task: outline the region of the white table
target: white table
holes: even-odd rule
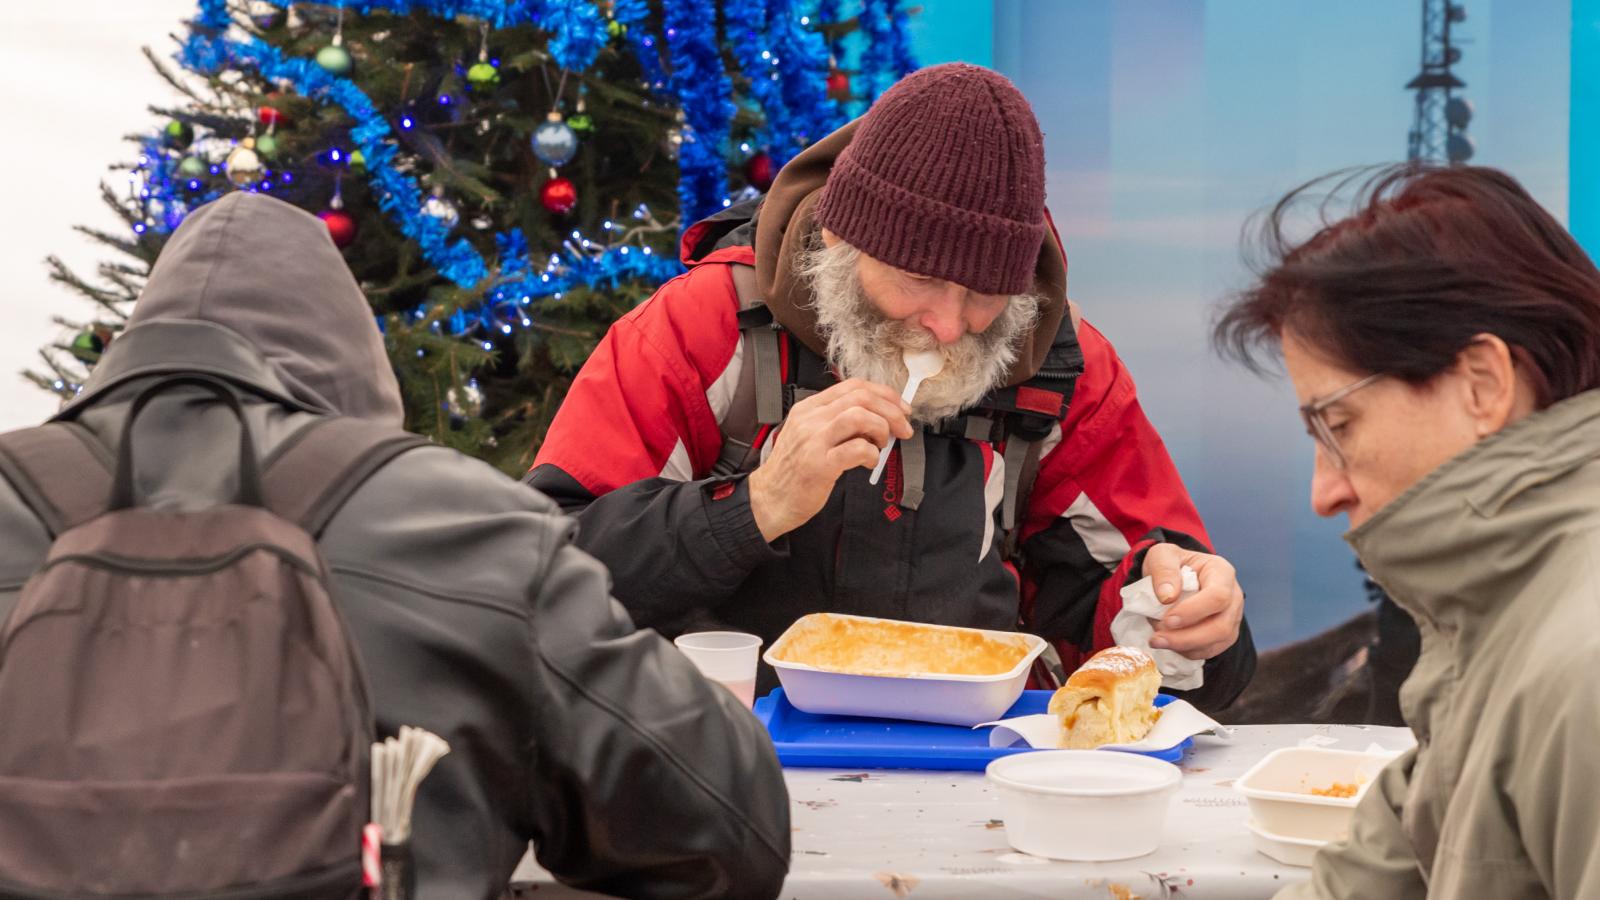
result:
[[[791,800],[793,858],[782,898],[916,898],[1046,898],[1244,900],[1268,897],[1287,884],[1306,878],[1308,870],[1281,865],[1256,851],[1246,827],[1247,802],[1232,789],[1232,782],[1271,749],[1307,743],[1361,751],[1373,744],[1395,751],[1415,743],[1409,729],[1375,726],[1283,725],[1235,727],[1231,742],[1201,735],[1181,764],[1186,776],[1170,814],[1162,846],[1151,856],[1114,863],[1065,863],[1015,853],[1007,844],[996,797],[981,773],[868,770],[785,769]],[[519,868],[512,883],[534,883],[538,898],[598,896],[559,886],[528,857]]]

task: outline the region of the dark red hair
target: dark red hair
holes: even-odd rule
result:
[[[1355,372],[1389,374],[1420,385],[1447,369],[1476,335],[1488,333],[1503,339],[1532,383],[1540,408],[1600,385],[1600,272],[1571,235],[1508,174],[1484,167],[1440,167],[1410,164],[1337,173],[1303,184],[1274,205],[1257,223],[1257,283],[1226,302],[1215,325],[1213,338],[1220,351],[1261,372],[1260,351],[1276,352],[1285,329],[1333,362]],[[1317,214],[1314,234],[1298,242],[1285,235],[1295,215],[1311,201]],[[1336,220],[1328,214],[1341,196],[1352,196],[1347,212]]]

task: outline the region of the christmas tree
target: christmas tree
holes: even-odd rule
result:
[[[191,210],[232,190],[266,191],[321,216],[371,302],[406,399],[407,427],[518,474],[526,468],[571,379],[608,326],[680,270],[675,245],[682,228],[730,203],[759,195],[785,161],[842,123],[913,66],[899,0],[863,0],[848,17],[837,0],[349,0],[339,3],[204,0],[178,40],[177,67],[146,51],[182,102],[154,109],[162,126],[136,139],[140,156],[101,192],[129,228],[125,234],[82,229],[123,256],[90,281],[51,258],[53,276],[96,302],[93,321],[60,319],[68,338],[41,352],[49,370],[24,374],[45,388],[71,398],[125,320],[164,241]],[[846,65],[846,35],[858,47]]]

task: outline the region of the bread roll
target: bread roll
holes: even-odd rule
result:
[[[1099,652],[1082,665],[1052,697],[1048,712],[1057,717],[1062,729],[1061,749],[1089,749],[1108,744],[1128,743],[1143,739],[1159,715],[1152,703],[1161,683],[1161,676],[1151,657],[1139,648],[1116,646]]]

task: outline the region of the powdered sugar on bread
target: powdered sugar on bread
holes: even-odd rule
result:
[[[1146,653],[1137,647],[1117,646],[1099,652],[1081,666],[1079,671],[1103,670],[1115,675],[1122,676],[1130,675],[1148,667],[1154,668],[1154,660]]]

